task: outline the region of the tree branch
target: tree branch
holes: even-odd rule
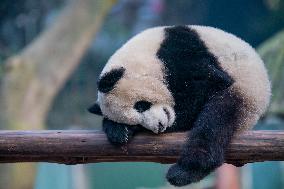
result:
[[[104,133],[97,131],[76,131],[0,131],[0,163],[28,162],[48,162],[68,164],[90,163],[103,162],[140,161],[166,163],[174,163],[178,158],[186,138],[187,133],[172,133],[157,135],[149,133],[138,134],[130,143],[124,146],[113,146],[108,142]],[[284,160],[284,131],[249,131],[235,137],[229,147],[226,153],[226,162],[237,166],[252,162],[271,161],[277,161]]]

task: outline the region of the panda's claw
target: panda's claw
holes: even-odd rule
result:
[[[117,145],[122,145],[128,143],[131,136],[132,136],[132,132],[127,128],[127,126],[122,124],[116,123],[112,121],[105,119],[103,123],[103,127],[104,131],[106,134],[108,139],[112,144]]]
[[[128,130],[125,126],[125,128],[113,128],[116,129],[112,132],[107,133],[107,136],[110,142],[116,145],[122,145],[127,143],[128,141],[129,135],[128,137],[129,132],[128,134]]]

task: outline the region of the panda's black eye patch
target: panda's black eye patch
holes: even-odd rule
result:
[[[97,84],[98,86],[98,90],[101,92],[106,93],[112,90],[113,89],[115,85],[118,81],[123,75],[125,71],[125,68],[121,67],[121,68],[114,69],[109,72],[108,72],[101,77],[98,81]]]
[[[142,100],[137,102],[136,102],[134,106],[134,110],[135,109],[140,113],[141,113],[149,109],[150,109],[150,108],[152,105],[152,103],[147,101]]]

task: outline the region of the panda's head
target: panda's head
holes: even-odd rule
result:
[[[89,109],[91,113],[101,114],[105,117],[115,122],[130,125],[140,125],[156,133],[159,133],[164,131],[173,124],[175,120],[174,101],[170,91],[168,90],[167,83],[165,80],[165,72],[162,61],[158,59],[156,54],[164,37],[164,33],[162,28],[152,28],[139,34],[130,40],[119,49],[115,53],[109,60],[102,72],[98,81],[98,101]]]

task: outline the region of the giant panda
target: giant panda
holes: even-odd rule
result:
[[[182,131],[190,131],[179,160],[168,171],[166,178],[172,185],[181,186],[199,181],[219,166],[224,162],[224,153],[234,134],[251,128],[265,111],[269,103],[271,91],[267,72],[261,58],[250,45],[239,38],[216,28],[203,26],[189,25],[185,26],[169,26],[150,28],[136,35],[113,54],[101,72],[98,82],[98,97],[96,103],[90,107],[89,111],[104,117],[103,128],[110,142],[114,144],[126,144],[134,134],[144,128],[156,133]]]

